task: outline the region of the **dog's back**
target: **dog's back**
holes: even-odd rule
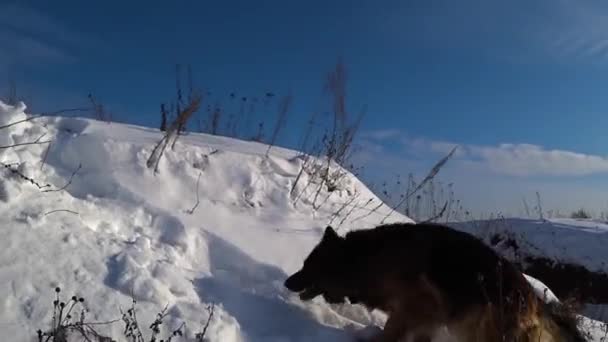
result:
[[[491,302],[499,305],[501,298],[511,296],[528,296],[533,292],[523,276],[512,264],[497,254],[480,240],[469,234],[440,225],[430,224],[394,224],[380,226],[374,229],[354,231],[346,234],[346,241],[350,243],[352,251],[368,257],[379,253],[384,264],[374,266],[380,269],[398,269],[406,278],[420,276],[423,272],[450,300],[452,314],[457,314],[468,305],[476,305]]]
[[[403,291],[410,291],[431,296],[418,295],[421,301],[410,307],[412,318],[424,311],[425,304],[422,300],[433,303],[428,309],[430,319],[438,319],[445,322],[434,322],[448,325],[465,341],[583,341],[576,328],[560,326],[551,311],[546,310],[543,303],[537,298],[528,282],[514,265],[502,257],[475,236],[443,226],[432,224],[394,224],[381,226],[368,230],[353,231],[347,234],[346,239],[350,252],[356,251],[376,264],[376,271],[369,276],[400,273]],[[423,283],[416,279],[424,279]]]

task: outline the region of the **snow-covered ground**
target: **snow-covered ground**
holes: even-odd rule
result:
[[[543,258],[553,263],[562,265],[567,264],[584,266],[588,271],[599,273],[608,274],[608,224],[590,219],[555,218],[542,220],[536,219],[505,218],[491,220],[449,223],[452,227],[468,232],[481,238],[490,244],[495,245],[495,249],[508,258],[515,261],[520,261],[526,265],[526,257]],[[608,322],[608,304],[598,305],[587,304],[584,309],[585,313],[596,319]],[[605,299],[608,295],[608,287],[604,291],[599,285],[595,287],[601,292],[605,304]],[[497,234],[511,241],[503,240],[499,242],[492,240]]]
[[[377,225],[391,210],[385,206],[372,211],[380,202],[359,180],[349,174],[342,178],[336,191],[317,193],[317,180],[305,172],[293,188],[304,158],[292,151],[274,147],[266,158],[266,145],[201,134],[191,134],[181,137],[174,150],[168,150],[162,160],[157,174],[146,168],[146,160],[161,136],[158,130],[77,118],[45,117],[0,129],[0,146],[29,143],[38,139],[52,142],[0,149],[0,160],[3,164],[0,182],[0,333],[14,341],[30,341],[39,329],[48,329],[52,314],[55,287],[60,286],[66,299],[74,295],[85,297],[89,321],[109,321],[120,317],[120,308],[129,308],[133,296],[137,301],[138,317],[145,329],[161,309],[168,305],[167,327],[174,328],[186,321],[186,336],[191,338],[201,330],[208,317],[206,308],[213,303],[215,310],[206,335],[210,341],[352,341],[353,331],[371,325],[382,325],[385,316],[377,312],[371,313],[359,306],[328,305],[320,299],[305,304],[283,287],[284,278],[299,268],[303,259],[318,241],[326,225],[331,223],[339,232]],[[0,126],[27,118],[24,106],[11,107],[0,103]],[[123,325],[119,322],[99,327],[99,332],[121,337]],[[406,217],[393,213],[385,222],[411,221]],[[599,341],[603,327],[591,328]],[[18,174],[36,181],[43,189],[22,178]]]
[[[601,222],[589,220],[562,218],[544,219],[546,220],[534,219],[505,218],[492,220],[451,223],[450,226],[469,232],[488,241],[494,234],[507,232],[520,244],[519,248],[527,255],[544,257],[557,261],[581,265],[592,271],[608,273],[608,224]]]

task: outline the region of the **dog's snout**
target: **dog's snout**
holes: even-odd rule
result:
[[[303,291],[306,287],[306,285],[304,281],[304,277],[301,271],[299,271],[294,274],[286,279],[284,283],[284,286],[288,289],[292,291],[297,292]]]

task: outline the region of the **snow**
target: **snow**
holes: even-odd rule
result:
[[[120,317],[120,310],[130,306],[132,298],[136,299],[138,318],[146,328],[159,311],[168,306],[167,331],[186,321],[185,336],[191,340],[207,321],[209,304],[214,304],[214,312],[206,336],[210,341],[352,341],[353,336],[374,333],[374,326],[382,326],[385,316],[356,305],[328,305],[320,298],[304,303],[283,287],[284,278],[301,267],[302,261],[319,240],[325,227],[330,224],[340,232],[377,225],[391,213],[385,222],[412,222],[386,206],[373,211],[380,201],[364,184],[347,172],[334,192],[322,190],[314,202],[319,180],[305,171],[294,188],[294,184],[305,158],[294,151],[274,147],[266,157],[267,145],[202,134],[189,134],[181,137],[174,150],[169,149],[161,160],[157,174],[146,168],[146,160],[161,135],[157,130],[135,126],[68,117],[42,117],[0,130],[0,147],[39,140],[53,142],[0,149],[3,175],[0,180],[0,331],[14,341],[30,341],[38,329],[48,329],[52,314],[55,287],[59,286],[65,299],[75,294],[84,297],[89,321],[109,321]],[[0,102],[0,125],[26,119],[25,105],[8,106]],[[101,334],[123,336],[121,322],[98,327]],[[12,169],[38,183],[42,188],[20,178]],[[600,337],[601,327],[592,331]]]
[[[78,118],[42,117],[0,131],[2,146],[34,141],[44,134],[44,140],[53,140],[47,155],[48,144],[22,146],[0,150],[0,160],[49,190],[57,190],[70,183],[63,191],[42,192],[34,185],[21,179],[4,167],[0,183],[0,332],[17,340],[29,340],[39,328],[47,328],[51,318],[55,287],[60,286],[66,297],[76,294],[86,299],[89,321],[105,321],[121,317],[118,309],[130,306],[131,296],[137,300],[138,316],[142,322],[151,322],[164,305],[168,305],[170,328],[187,321],[186,334],[191,339],[207,319],[207,305],[215,304],[214,315],[206,335],[212,341],[334,341],[349,338],[354,330],[372,323],[380,325],[384,316],[370,313],[360,307],[332,307],[320,300],[303,304],[283,287],[284,278],[299,268],[303,259],[318,241],[328,222],[342,232],[358,227],[370,227],[379,223],[391,210],[386,206],[369,213],[380,201],[358,180],[350,174],[343,178],[336,192],[321,191],[314,209],[312,204],[317,186],[311,174],[304,173],[290,195],[304,158],[296,152],[273,147],[266,158],[267,145],[201,134],[191,134],[181,137],[174,150],[167,151],[156,174],[145,167],[146,160],[161,135],[157,130]],[[0,104],[0,117],[3,124],[25,119],[23,103],[16,108]],[[122,324],[99,328],[109,335],[120,336]],[[394,212],[387,221],[411,221]],[[197,198],[201,201],[191,214]],[[332,215],[344,206],[339,216]]]
[[[590,341],[598,341],[603,342],[608,339],[608,326],[604,323],[593,320],[581,315],[577,315],[580,321],[578,325],[585,327],[585,331],[589,334]],[[526,274],[523,274],[532,287],[536,295],[547,303],[551,303],[560,302],[553,292],[544,284],[539,280]]]
[[[562,263],[566,263],[583,266],[593,272],[608,273],[608,223],[589,219],[554,218],[544,219],[500,218],[502,219],[448,223],[451,227],[462,230],[477,236],[488,243],[496,233],[514,240],[518,247],[516,252],[507,245],[503,246],[499,245],[495,247],[513,260],[522,260],[524,256],[540,257]],[[585,304],[584,313],[596,319],[608,322],[608,305],[599,305]]]
[[[529,275],[525,274],[523,275],[531,285],[535,293],[538,298],[542,298],[546,303],[550,303],[559,302],[559,300],[555,294],[544,284],[539,280]]]
[[[526,242],[519,247],[525,250],[526,255],[546,257],[553,260],[585,266],[588,270],[608,273],[608,224],[591,220],[568,219],[562,218],[548,219],[542,220],[534,219],[505,218],[493,220],[452,223],[450,225],[478,236],[484,239],[489,239],[493,234],[508,232],[519,242]]]

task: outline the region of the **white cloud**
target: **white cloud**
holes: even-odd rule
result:
[[[547,149],[541,146],[529,144],[513,144],[507,143],[491,146],[459,144],[445,141],[436,141],[423,138],[414,138],[408,137],[404,134],[386,134],[381,130],[382,134],[366,133],[365,136],[385,137],[382,139],[376,139],[374,153],[379,153],[377,143],[383,140],[385,144],[401,143],[403,158],[415,156],[419,159],[423,157],[429,160],[436,160],[442,155],[449,153],[454,146],[459,146],[450,164],[457,163],[470,168],[474,167],[479,170],[484,170],[488,173],[522,177],[533,176],[584,176],[602,173],[608,173],[608,157],[563,150]]]
[[[40,12],[32,8],[19,4],[0,4],[0,29],[9,30],[24,35],[35,36],[42,35],[49,37],[58,42],[64,43],[68,45],[80,45],[85,44],[91,40],[91,38],[70,28],[48,15]]]
[[[33,63],[42,61],[53,63],[70,61],[72,58],[67,52],[62,49],[37,39],[8,32],[4,32],[0,31],[0,43],[3,47],[3,60],[5,63],[16,64]]]
[[[363,132],[361,136],[364,138],[374,140],[382,140],[393,139],[397,138],[403,134],[403,132],[397,129],[381,129],[379,130],[375,130],[371,131]]]
[[[538,37],[549,51],[559,56],[567,58],[577,58],[605,60],[608,56],[608,5],[604,2],[593,0],[557,0],[547,5],[547,12],[538,25]]]
[[[600,173],[608,173],[608,158],[600,156],[592,155],[561,150],[549,150],[537,145],[523,144],[502,144],[498,146],[467,146],[467,157],[481,160],[479,161],[487,165],[489,169],[497,173],[518,176],[534,176],[538,175],[561,176],[583,176]]]
[[[538,145],[524,144],[474,145],[459,144],[459,153],[442,168],[438,175],[438,179],[445,184],[453,183],[456,197],[469,210],[475,213],[498,213],[518,215],[523,212],[522,198],[526,198],[530,204],[535,201],[537,191],[541,194],[543,206],[547,210],[557,210],[566,213],[581,207],[598,212],[606,209],[606,200],[603,177],[588,177],[599,174],[608,175],[608,158],[601,156],[562,150],[551,150]],[[385,182],[393,184],[397,173],[402,178],[411,173],[418,179],[425,176],[433,165],[456,144],[445,141],[437,141],[421,138],[403,139],[407,135],[403,133],[396,138],[390,138],[367,145],[368,140],[363,141],[361,153],[355,155],[355,164],[366,167],[363,177],[366,181],[381,184]]]
[[[49,16],[33,9],[19,4],[0,4],[0,43],[2,50],[0,61],[0,68],[6,69],[18,65],[42,65],[48,63],[67,63],[75,60],[73,50],[80,48],[95,49],[95,43],[93,39],[70,29],[66,26]]]
[[[468,54],[472,53],[517,63],[532,61],[545,63],[549,60],[558,61],[581,61],[585,62],[604,61],[608,58],[608,2],[601,0],[515,0],[511,1],[489,0],[433,0],[434,6],[415,5],[403,6],[401,10],[393,10],[381,17],[378,25],[392,32],[408,42],[437,49],[462,50]]]

